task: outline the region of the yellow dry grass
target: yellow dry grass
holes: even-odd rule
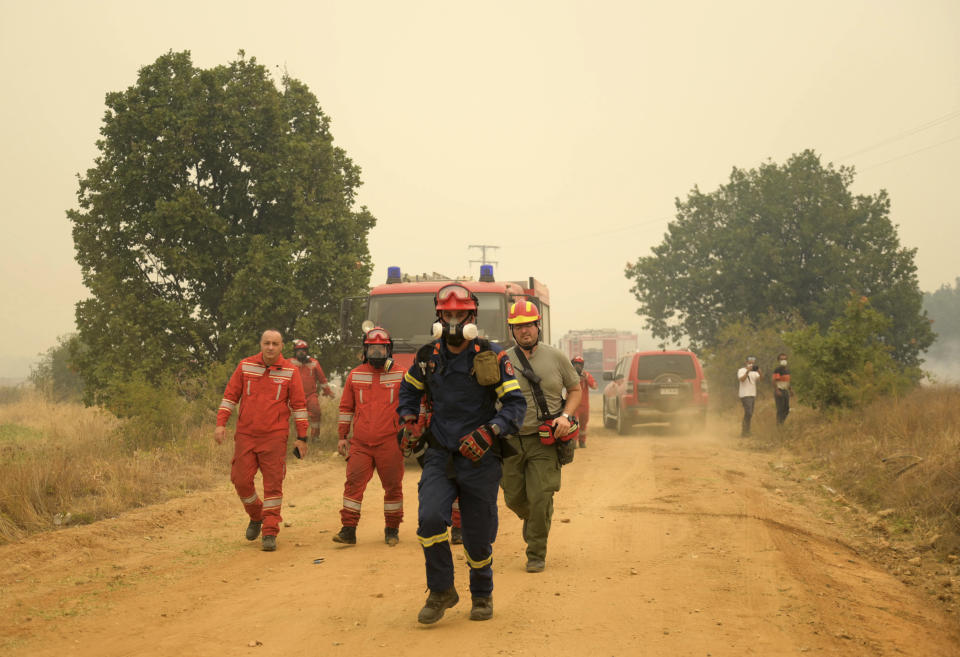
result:
[[[147,429],[137,423],[118,419],[106,411],[77,404],[49,402],[37,393],[25,392],[0,405],[0,543],[12,541],[32,533],[72,524],[85,523],[116,515],[128,509],[164,500],[191,490],[201,489],[228,478],[232,445],[217,446],[212,439],[213,424],[187,427],[175,440],[158,445],[154,435],[130,435]],[[335,403],[326,401],[324,431],[310,458],[335,445]],[[130,449],[130,445],[150,445],[146,449]]]
[[[877,526],[894,541],[899,533],[945,554],[960,551],[960,388],[952,386],[926,386],[901,397],[886,398],[860,410],[818,415],[807,408],[791,415],[780,432],[773,425],[771,409],[766,409],[761,418],[762,435],[798,454],[815,470],[825,472],[833,489],[872,512],[883,511],[883,522]]]

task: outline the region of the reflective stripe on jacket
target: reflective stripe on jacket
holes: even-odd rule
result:
[[[289,430],[289,421],[292,415],[296,425],[297,436],[304,437],[308,433],[309,423],[301,378],[298,370],[292,362],[280,356],[271,366],[265,366],[262,353],[244,359],[238,364],[227,385],[217,415],[217,426],[225,426],[235,408],[240,406],[236,432],[255,436],[264,435],[286,434]]]
[[[339,405],[338,434],[340,438],[345,438],[353,426],[353,440],[372,446],[377,445],[387,440],[395,440],[399,427],[399,419],[397,412],[400,386],[406,370],[389,361],[384,370],[375,369],[367,362],[353,369],[347,376]]]

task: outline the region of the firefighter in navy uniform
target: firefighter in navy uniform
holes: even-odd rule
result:
[[[497,502],[502,471],[499,437],[517,432],[527,407],[509,360],[500,346],[476,337],[477,298],[460,284],[449,284],[439,290],[434,298],[438,321],[434,325],[434,341],[421,347],[401,386],[398,413],[404,422],[398,438],[405,453],[421,453],[423,469],[419,485],[418,537],[424,549],[427,583],[430,593],[418,616],[419,623],[432,624],[460,600],[454,585],[454,569],[450,543],[451,505],[459,497],[465,555],[470,568],[471,620],[485,620],[492,617],[492,546],[498,530]],[[418,435],[417,415],[424,395],[433,407],[430,423],[423,435]]]

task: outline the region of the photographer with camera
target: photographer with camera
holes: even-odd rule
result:
[[[748,356],[744,366],[738,370],[737,375],[739,382],[739,396],[744,412],[742,423],[741,437],[749,437],[751,434],[751,421],[754,409],[757,390],[756,384],[760,377],[760,370],[755,356]]]

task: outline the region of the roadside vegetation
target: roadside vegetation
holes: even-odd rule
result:
[[[819,480],[828,494],[840,504],[852,501],[871,514],[869,521],[880,545],[904,541],[923,549],[933,550],[942,557],[960,554],[960,387],[935,385],[918,387],[903,395],[890,395],[857,409],[836,409],[819,412],[805,406],[792,413],[782,428],[776,428],[771,393],[758,400],[760,411],[755,418],[755,442],[769,449],[783,447],[797,456],[807,474]]]
[[[742,321],[725,326],[712,346],[704,350],[713,407],[734,417],[740,414],[735,373],[747,354],[756,355],[761,369],[753,443],[767,449],[786,449],[795,455],[807,470],[839,504],[853,503],[871,513],[870,522],[880,542],[906,541],[944,556],[960,554],[960,387],[947,385],[916,385],[922,373],[916,366],[898,364],[881,336],[888,322],[865,297],[851,296],[842,314],[824,330],[791,316],[785,320],[771,314],[750,322]],[[777,353],[787,352],[793,383],[792,411],[783,427],[776,427],[771,376]]]
[[[10,542],[33,533],[100,520],[137,507],[155,503],[229,480],[230,443],[217,447],[212,438],[216,406],[204,397],[189,402],[180,392],[138,387],[124,391],[130,403],[137,403],[144,413],[124,418],[101,407],[87,407],[77,402],[53,401],[33,388],[0,388],[0,543]],[[319,459],[336,445],[335,403],[324,399],[324,429],[319,444],[313,444],[307,460]]]

